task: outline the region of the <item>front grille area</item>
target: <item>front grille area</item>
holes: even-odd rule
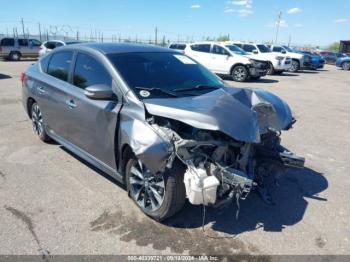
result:
[[[254,60],[254,67],[260,69],[268,69],[268,63],[265,61]]]

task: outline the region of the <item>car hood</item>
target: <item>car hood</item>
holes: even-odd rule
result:
[[[247,89],[239,88],[225,87],[199,96],[190,96],[178,98],[146,99],[143,101],[146,109],[150,114],[180,121],[196,128],[216,131],[220,131],[239,141],[260,143],[260,135],[272,130],[278,131],[290,129],[293,120],[290,108],[284,101],[271,93],[260,89]]]

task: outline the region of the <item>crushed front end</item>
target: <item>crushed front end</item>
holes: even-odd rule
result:
[[[265,196],[264,177],[271,175],[280,176],[288,167],[299,168],[304,166],[305,160],[289,151],[280,144],[280,137],[281,131],[290,129],[295,121],[287,104],[277,97],[266,91],[249,89],[226,89],[228,90],[214,92],[195,98],[184,98],[183,101],[170,99],[166,100],[151,100],[146,104],[147,114],[147,121],[159,136],[166,140],[168,145],[166,163],[161,166],[171,169],[177,158],[185,165],[184,181],[187,197],[192,204],[201,204],[219,206],[233,199],[245,199],[253,189],[257,189]]]

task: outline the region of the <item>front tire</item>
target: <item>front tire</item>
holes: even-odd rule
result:
[[[162,174],[153,175],[143,163],[133,155],[132,155],[127,162],[125,170],[127,189],[129,195],[135,203],[145,214],[158,221],[161,221],[173,215],[183,207],[186,195],[183,177],[184,172],[180,165],[175,162],[172,169],[168,169]]]
[[[51,140],[51,139],[47,134],[45,129],[45,125],[43,120],[41,110],[39,106],[35,101],[31,106],[31,112],[30,114],[34,131],[43,142],[50,142]]]
[[[269,67],[267,71],[267,75],[273,75],[275,72],[275,70],[272,63],[271,64],[270,62]]]
[[[342,65],[342,69],[345,70],[350,70],[350,62],[344,62]]]
[[[248,77],[248,71],[246,67],[241,65],[237,65],[239,66],[235,66],[232,70],[232,73],[231,73],[233,80],[239,82],[243,82],[247,81]]]
[[[300,63],[296,60],[292,60],[291,66],[289,70],[289,71],[294,73],[298,71],[300,68]]]

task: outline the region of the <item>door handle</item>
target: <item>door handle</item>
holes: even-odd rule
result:
[[[76,108],[77,106],[74,101],[75,100],[68,100],[67,99],[66,104],[70,109]]]
[[[44,94],[45,92],[45,91],[44,87],[40,86],[37,88],[39,94]]]

